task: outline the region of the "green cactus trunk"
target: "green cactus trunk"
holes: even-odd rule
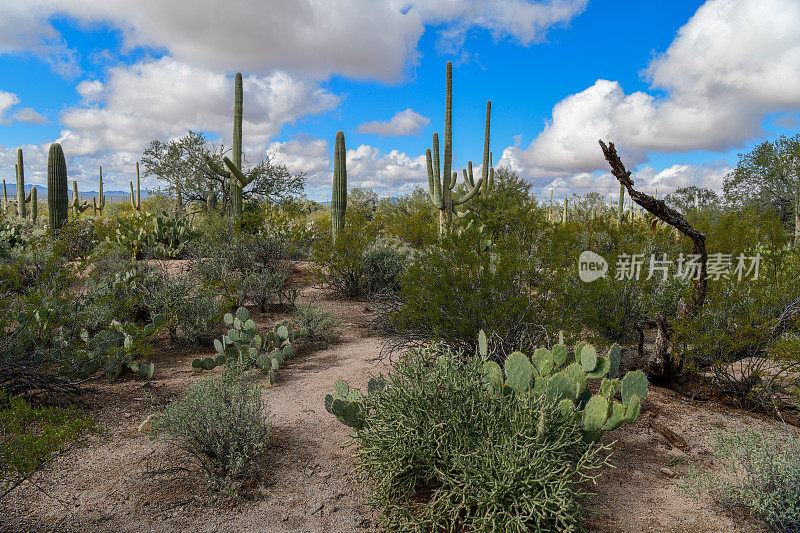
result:
[[[243,109],[243,97],[242,74],[237,72],[235,76],[235,89],[234,112],[233,135],[232,162],[236,168],[241,171],[242,167],[242,131]],[[235,175],[231,173],[230,181],[231,213],[233,220],[238,223],[241,220],[243,204],[242,193],[242,186]]]
[[[37,188],[34,186],[31,191],[31,218],[34,224],[36,223],[38,215],[38,207]]]
[[[63,226],[67,219],[68,202],[67,183],[67,172],[66,163],[62,148],[59,143],[55,143],[50,146],[48,157],[48,166],[47,170],[48,182],[48,196],[49,218],[50,226],[53,231],[57,231]]]
[[[622,223],[623,217],[624,197],[625,189],[624,185],[620,184],[619,206],[617,216],[617,221],[620,225]]]
[[[3,213],[7,215],[8,209],[8,201],[6,183],[4,179],[3,182]]]
[[[16,192],[17,200],[17,215],[23,220],[27,218],[27,214],[25,194],[24,172],[23,155],[22,149],[18,147],[17,154],[16,178],[17,186]]]
[[[493,180],[489,181],[489,169],[491,165],[490,158],[490,128],[491,106],[491,101],[487,101],[485,124],[485,136],[483,160],[482,172],[483,182],[484,180],[482,195],[484,198],[488,196],[494,185]]]
[[[140,178],[140,174],[139,163],[137,160],[136,167],[136,198],[135,209],[139,212],[141,209],[141,199]]]
[[[566,196],[564,200],[563,212],[562,223],[566,223],[568,219],[568,199]]]
[[[338,131],[335,138],[334,167],[331,209],[331,225],[334,238],[342,226],[343,226],[347,203],[347,182],[346,159],[346,150],[344,132]]]

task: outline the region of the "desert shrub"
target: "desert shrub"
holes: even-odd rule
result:
[[[332,312],[325,308],[309,302],[309,306],[301,306],[297,308],[294,314],[293,319],[296,329],[307,331],[306,339],[311,342],[333,342],[341,336],[341,330],[342,322]]]
[[[750,228],[746,228],[744,222],[730,220],[726,214],[720,224],[729,224],[737,236],[728,236],[724,246],[731,248],[725,252],[732,254],[734,267],[739,253],[749,257],[761,254],[758,279],[746,276],[740,281],[734,273],[718,280],[709,280],[706,300],[696,316],[676,321],[674,338],[677,353],[689,371],[710,369],[715,388],[748,409],[758,408],[773,411],[775,402],[797,395],[799,382],[796,371],[800,366],[800,352],[789,349],[792,336],[800,332],[797,309],[800,305],[800,289],[796,282],[800,267],[800,254],[789,246],[780,220],[775,216],[770,217],[756,216],[750,219]],[[725,233],[717,227],[716,234]]]
[[[233,300],[236,306],[240,306],[254,298],[260,303],[262,299],[265,304],[275,295],[272,291],[277,274],[284,271],[283,261],[287,255],[285,243],[279,237],[262,232],[254,235],[238,233],[207,241],[193,250],[192,270],[198,274],[204,286],[220,291]],[[289,296],[288,288],[284,285],[285,296]],[[248,276],[257,275],[248,282]]]
[[[391,294],[399,292],[400,288],[400,279],[407,267],[408,261],[404,253],[390,246],[378,246],[365,251],[363,258],[363,289],[365,293],[370,295]]]
[[[378,234],[379,227],[375,220],[370,217],[372,212],[353,208],[346,211],[344,223],[335,240],[331,234],[329,218],[323,219],[317,229],[317,236],[312,251],[312,273],[315,279],[331,290],[349,298],[359,297],[366,294],[364,282],[364,255],[374,242]]]
[[[142,302],[151,316],[159,315],[163,318],[165,327],[169,334],[171,342],[192,345],[204,344],[210,341],[214,327],[222,317],[229,302],[223,298],[207,291],[197,291],[195,279],[183,272],[169,273],[164,269],[159,270],[153,269],[142,283]]]
[[[800,439],[789,432],[782,436],[759,433],[749,430],[737,432],[714,432],[711,436],[711,451],[715,460],[713,470],[693,469],[684,481],[684,486],[691,494],[709,494],[729,510],[746,510],[752,516],[763,521],[774,531],[785,533],[800,531]]]
[[[407,531],[580,531],[583,515],[580,500],[586,494],[582,483],[597,476],[597,471],[605,462],[606,447],[586,443],[572,414],[557,408],[542,395],[513,393],[488,395],[485,381],[475,378],[482,375],[482,361],[478,358],[463,360],[430,348],[409,353],[380,384],[371,383],[368,397],[353,391],[336,391],[361,397],[364,421],[352,434],[356,445],[357,475],[369,486],[371,503],[381,509],[388,529]]]
[[[34,407],[19,397],[9,397],[0,389],[0,500],[31,476],[53,457],[74,441],[85,431],[95,429],[95,424],[76,408]]]
[[[94,222],[86,219],[81,219],[69,218],[67,223],[60,229],[55,237],[59,242],[64,244],[63,248],[63,252],[66,258],[72,260],[84,257],[90,254],[95,247],[99,242],[98,236],[95,232],[95,226]]]
[[[439,231],[438,213],[431,206],[428,191],[418,187],[409,194],[398,198],[390,197],[381,199],[378,204],[375,216],[381,227],[383,235],[395,238],[415,248],[421,248],[434,244],[438,241]]]
[[[289,271],[279,267],[274,269],[263,268],[252,272],[243,280],[242,285],[244,298],[256,304],[263,313],[270,305],[275,304],[281,305],[286,304],[290,307],[294,307],[297,291],[288,288]]]
[[[402,304],[392,312],[391,320],[401,337],[405,339],[442,342],[453,349],[471,353],[475,350],[478,331],[485,330],[495,348],[504,354],[545,344],[545,331],[542,327],[548,320],[539,299],[533,297],[531,281],[532,273],[527,253],[520,249],[513,236],[491,243],[478,228],[471,227],[463,232],[455,232],[443,238],[440,246],[433,246],[422,250],[400,279]]]
[[[265,455],[267,451],[270,428],[261,400],[261,388],[259,384],[250,382],[238,372],[229,370],[218,376],[213,376],[200,380],[189,389],[185,396],[168,404],[161,415],[155,418],[152,427],[152,436],[168,443],[176,449],[186,454],[203,473],[213,493],[235,494],[244,482],[257,476],[263,471]]]

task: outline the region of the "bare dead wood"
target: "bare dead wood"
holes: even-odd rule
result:
[[[601,139],[599,143],[615,177],[626,189],[632,200],[662,221],[674,227],[683,234],[691,239],[693,243],[693,254],[700,257],[700,269],[699,276],[693,280],[693,287],[691,296],[686,309],[687,315],[694,316],[702,305],[706,295],[707,254],[705,242],[706,235],[692,227],[681,213],[671,208],[662,200],[658,200],[646,194],[634,189],[634,182],[631,178],[631,172],[626,169],[619,156],[613,143],[605,144]]]
[[[673,447],[685,453],[689,451],[689,446],[685,439],[657,420],[655,415],[651,415],[649,418],[649,426],[660,435]]]

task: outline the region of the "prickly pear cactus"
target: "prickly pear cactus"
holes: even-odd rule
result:
[[[351,388],[345,380],[339,379],[334,383],[334,393],[326,395],[324,402],[325,408],[328,412],[335,415],[339,421],[352,428],[359,429],[365,424],[365,411],[363,402],[366,397],[358,388]],[[367,386],[368,396],[379,394],[386,388],[386,380],[381,376],[370,378]]]
[[[296,350],[293,344],[298,339],[307,334],[305,330],[294,330],[291,324],[283,323],[276,325],[273,330],[262,334],[258,332],[256,324],[249,316],[249,311],[241,306],[235,313],[227,313],[224,317],[224,323],[232,328],[222,338],[214,340],[214,346],[217,354],[215,358],[195,359],[192,363],[192,368],[197,371],[210,370],[220,365],[237,365],[244,369],[257,368],[269,375],[271,384],[275,383],[276,373],[285,360],[294,356]]]
[[[620,351],[618,345],[613,345],[606,356],[598,354],[594,346],[581,342],[576,345],[572,356],[562,337],[552,349],[537,348],[531,358],[520,352],[515,352],[507,357],[504,368],[489,360],[483,334],[479,339],[479,354],[484,360],[481,378],[490,392],[497,394],[509,388],[519,394],[533,393],[545,396],[547,400],[561,410],[573,413],[582,426],[585,439],[590,442],[598,440],[604,432],[618,428],[622,423],[635,423],[641,408],[641,401],[647,392],[647,377],[640,371],[630,372],[621,380],[616,378],[619,368]],[[598,394],[590,394],[589,380],[600,380]]]

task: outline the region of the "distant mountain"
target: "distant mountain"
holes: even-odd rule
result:
[[[114,190],[111,191],[103,191],[108,201],[122,201],[123,195],[130,196],[130,191]],[[6,183],[6,193],[9,199],[10,200],[16,197],[16,183]],[[82,200],[91,200],[92,197],[98,196],[98,191],[87,191],[79,190],[79,195]],[[37,200],[45,200],[47,197],[47,187],[37,186]],[[33,186],[25,185],[26,195],[30,192]],[[72,195],[72,191],[70,186],[68,190],[70,198]],[[146,197],[145,191],[142,191],[142,196]]]

